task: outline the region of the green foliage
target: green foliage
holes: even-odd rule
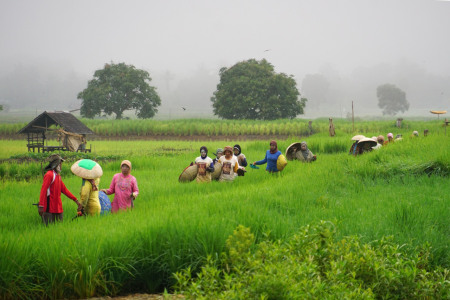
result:
[[[13,155],[8,159],[3,160],[2,164],[0,164],[0,180],[15,180],[19,181],[23,180],[27,181],[41,179],[44,171],[43,170],[48,163],[46,159],[53,153],[45,152],[47,153],[43,153],[25,152],[27,153]],[[63,164],[63,170],[67,170],[67,174],[71,174],[70,169],[71,164],[80,159],[91,159],[100,163],[104,163],[117,160],[122,157],[118,155],[109,155],[103,156],[92,153],[70,152],[60,152],[59,154],[66,160]]]
[[[107,115],[115,113],[117,119],[121,119],[122,115],[125,110],[134,109],[138,118],[151,118],[157,113],[157,107],[162,103],[156,91],[156,88],[149,85],[151,79],[147,71],[137,69],[132,65],[127,65],[123,63],[116,64],[112,63],[110,64],[105,64],[104,68],[96,71],[93,79],[88,82],[88,87],[78,94],[78,98],[83,100],[80,111],[81,115],[88,118],[92,118],[97,115],[101,115],[102,111]]]
[[[406,95],[404,91],[392,84],[385,84],[377,87],[378,106],[383,110],[383,115],[395,115],[399,112],[406,112],[409,108],[409,103],[406,99]]]
[[[229,258],[232,263],[236,263],[240,260],[246,255],[254,241],[254,235],[250,231],[250,229],[240,225],[233,231],[233,234],[227,239],[226,244],[229,254]]]
[[[366,244],[357,237],[347,237],[341,240],[335,239],[335,228],[332,223],[322,221],[315,225],[302,227],[299,233],[286,241],[265,239],[258,244],[254,252],[247,251],[253,242],[253,237],[248,229],[240,225],[227,240],[228,254],[226,253],[217,261],[208,258],[196,277],[192,276],[190,268],[175,274],[177,281],[176,290],[188,298],[203,299],[291,299],[295,298],[324,299],[328,298],[351,299],[384,299],[388,298],[405,299],[447,299],[450,295],[449,271],[442,269],[428,271],[429,247],[422,247],[415,257],[407,257],[399,246],[392,242],[392,238],[386,238]],[[220,268],[230,261],[232,268]]]
[[[296,87],[296,83],[293,77],[282,73],[276,74],[272,65],[265,60],[258,61],[251,59],[236,64],[229,68],[222,68],[220,71],[220,82],[212,98],[214,114],[225,119],[254,119],[271,120],[285,118],[295,118],[297,115],[302,114],[307,100],[304,98],[298,99],[299,93]]]

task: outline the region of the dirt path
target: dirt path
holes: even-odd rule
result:
[[[186,298],[180,295],[174,296],[176,295],[171,295],[167,297],[164,297],[164,295],[158,294],[140,294],[136,293],[138,294],[131,294],[126,296],[108,297],[110,296],[105,297],[89,298],[89,300],[107,300],[111,299],[116,300],[169,300],[175,300],[184,299]]]

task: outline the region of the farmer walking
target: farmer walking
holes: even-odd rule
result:
[[[270,150],[267,150],[266,153],[265,158],[262,160],[254,162],[253,165],[261,165],[267,163],[266,171],[270,172],[271,173],[275,173],[279,171],[277,167],[277,162],[278,158],[282,153],[278,150],[276,141],[272,140],[270,143]]]
[[[135,177],[131,175],[131,170],[132,166],[130,161],[124,159],[121,163],[121,172],[114,175],[111,183],[109,189],[101,189],[106,195],[114,194],[114,199],[111,206],[111,212],[114,213],[120,210],[126,210],[134,207],[134,199],[138,196],[139,192],[137,181]]]
[[[101,211],[101,207],[99,197],[99,191],[98,187],[100,182],[100,178],[103,174],[102,169],[99,164],[92,160],[88,159],[83,159],[76,162],[72,165],[71,170],[74,174],[82,179],[82,184],[80,194],[80,200],[85,214],[90,216],[99,215]]]
[[[222,148],[218,148],[216,151],[216,153],[214,153],[216,156],[217,157],[213,159],[214,165],[219,160],[222,155],[223,157],[223,150]]]
[[[295,154],[296,159],[303,162],[311,162],[316,160],[316,155],[315,155],[311,152],[307,146],[307,145],[306,141],[302,141],[300,145],[300,148]]]
[[[200,149],[200,153],[201,155],[195,159],[195,163],[198,167],[198,169],[196,179],[197,182],[211,182],[211,173],[214,172],[214,164],[213,160],[209,157],[207,156],[208,152],[207,147],[203,145]]]
[[[388,133],[387,136],[388,140],[384,142],[384,145],[386,145],[390,143],[394,143],[394,140],[393,133]]]
[[[41,188],[38,209],[39,214],[42,218],[43,224],[47,226],[49,223],[53,223],[57,221],[63,221],[63,208],[61,198],[61,193],[65,194],[69,198],[73,200],[78,206],[77,210],[82,211],[82,205],[72,193],[65,186],[60,176],[63,159],[57,154],[52,154],[48,159],[49,163],[45,168],[46,172],[44,176],[43,183]]]
[[[229,182],[233,181],[235,177],[235,173],[237,172],[239,165],[239,164],[235,156],[233,156],[233,151],[231,146],[226,146],[224,149],[224,156],[220,157],[219,162],[222,166],[222,171],[220,175],[219,180],[221,182],[225,182],[223,181]]]
[[[241,146],[239,144],[235,144],[233,148],[234,155],[237,159],[240,167],[247,167],[248,164],[245,156],[242,152],[241,150]]]

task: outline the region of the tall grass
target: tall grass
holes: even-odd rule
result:
[[[395,242],[403,246],[404,253],[411,255],[423,244],[428,243],[432,246],[432,265],[450,267],[449,245],[450,241],[448,222],[450,218],[448,173],[450,158],[448,138],[433,134],[427,138],[409,139],[384,147],[379,151],[356,157],[347,154],[352,134],[330,138],[324,133],[307,138],[308,146],[319,157],[315,163],[290,162],[280,176],[271,176],[262,169],[249,169],[244,177],[238,177],[231,185],[214,182],[210,184],[180,184],[177,180],[180,173],[199,153],[200,146],[207,145],[210,155],[217,148],[235,144],[231,141],[198,142],[194,141],[96,141],[95,152],[105,156],[117,154],[132,161],[132,174],[137,178],[140,191],[133,211],[105,216],[70,221],[76,214],[76,207],[72,201],[62,196],[65,222],[46,228],[41,225],[34,203],[38,201],[42,178],[36,175],[28,181],[4,180],[0,188],[0,298],[52,298],[87,297],[139,291],[161,291],[162,287],[169,287],[174,283],[172,274],[187,267],[197,270],[208,255],[217,255],[223,251],[227,238],[239,224],[251,228],[257,242],[268,236],[271,240],[287,239],[296,234],[301,226],[323,220],[330,220],[336,223],[340,237],[357,234],[363,242],[369,242],[391,234]],[[248,141],[240,143],[249,163],[263,158],[269,143],[270,137],[264,141]],[[120,160],[102,162],[104,174],[99,188],[107,188],[114,173],[119,172]],[[79,192],[82,180],[69,173],[70,163],[64,163],[62,176],[66,185],[76,196]],[[0,153],[1,158],[10,154],[9,148],[24,152],[17,142],[4,140]],[[298,139],[278,140],[279,149],[283,151]]]
[[[208,137],[217,136],[266,136],[270,135],[281,136],[309,136],[308,119],[302,119],[266,121],[248,120],[183,119],[177,120],[153,120],[149,119],[141,120],[136,119],[130,120],[103,120],[81,119],[96,135],[108,137],[151,136],[172,136],[187,137],[200,135]],[[426,128],[432,133],[444,135],[443,122],[438,120],[430,121],[403,121],[402,128],[397,128],[395,120],[373,121],[357,120],[353,129],[352,121],[345,119],[335,119],[334,123],[337,136],[344,136],[348,134],[364,134],[369,136],[382,134],[386,136],[388,132],[410,136],[413,130],[417,130],[421,135]],[[0,136],[12,136],[27,124],[21,123],[0,123]],[[313,133],[322,133],[328,135],[329,121],[323,118],[314,120],[312,124]]]

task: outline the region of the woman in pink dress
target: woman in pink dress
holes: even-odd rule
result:
[[[109,189],[102,189],[102,191],[108,195],[114,194],[114,199],[111,205],[111,212],[114,213],[119,210],[124,210],[135,207],[133,201],[138,195],[139,191],[137,183],[136,178],[130,174],[131,170],[131,162],[127,160],[123,160],[121,164],[121,172],[114,175],[111,183]]]

